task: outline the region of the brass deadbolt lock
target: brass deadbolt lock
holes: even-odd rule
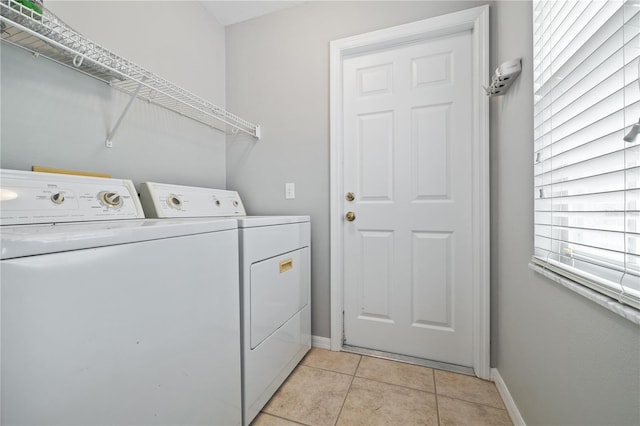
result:
[[[346,200],[350,202],[355,200],[355,194],[352,192],[348,192],[346,195]]]
[[[345,216],[346,220],[350,222],[355,220],[355,213],[350,211],[351,212],[347,212]]]

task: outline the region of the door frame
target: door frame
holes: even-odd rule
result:
[[[342,135],[343,125],[342,84],[343,60],[350,55],[373,52],[398,45],[471,30],[473,58],[472,62],[473,118],[472,128],[473,142],[473,194],[472,199],[473,211],[472,236],[473,254],[472,269],[473,367],[477,377],[490,380],[490,235],[489,128],[489,101],[482,86],[489,74],[489,5],[474,8],[372,32],[332,41],[330,47],[330,205],[331,332],[330,345],[332,351],[341,351],[343,343],[344,278],[343,245],[344,223],[343,214],[343,144]]]

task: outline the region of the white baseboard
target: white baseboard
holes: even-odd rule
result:
[[[312,335],[312,347],[317,348],[330,350],[330,342],[331,344],[330,338]]]
[[[501,377],[497,369],[493,368],[491,371],[491,377],[497,387],[498,391],[504,402],[507,410],[510,416],[514,426],[526,426],[526,425],[505,383]]]

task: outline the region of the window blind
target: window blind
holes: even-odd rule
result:
[[[571,1],[533,0],[534,56],[534,262],[555,272],[634,307],[640,308],[640,134],[629,142],[624,139],[632,126],[640,121],[640,0],[575,0]]]

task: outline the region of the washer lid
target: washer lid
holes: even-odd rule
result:
[[[310,216],[246,216],[244,217],[240,217],[234,218],[237,220],[239,228],[246,228],[266,226],[270,226],[288,224],[310,222]]]
[[[0,259],[6,259],[51,253],[108,246],[184,236],[216,232],[237,229],[237,223],[235,219],[213,218],[179,220],[178,219],[162,220],[149,219],[122,221],[110,221],[86,223],[67,223],[51,225],[17,225],[3,226],[1,230],[1,250]]]

